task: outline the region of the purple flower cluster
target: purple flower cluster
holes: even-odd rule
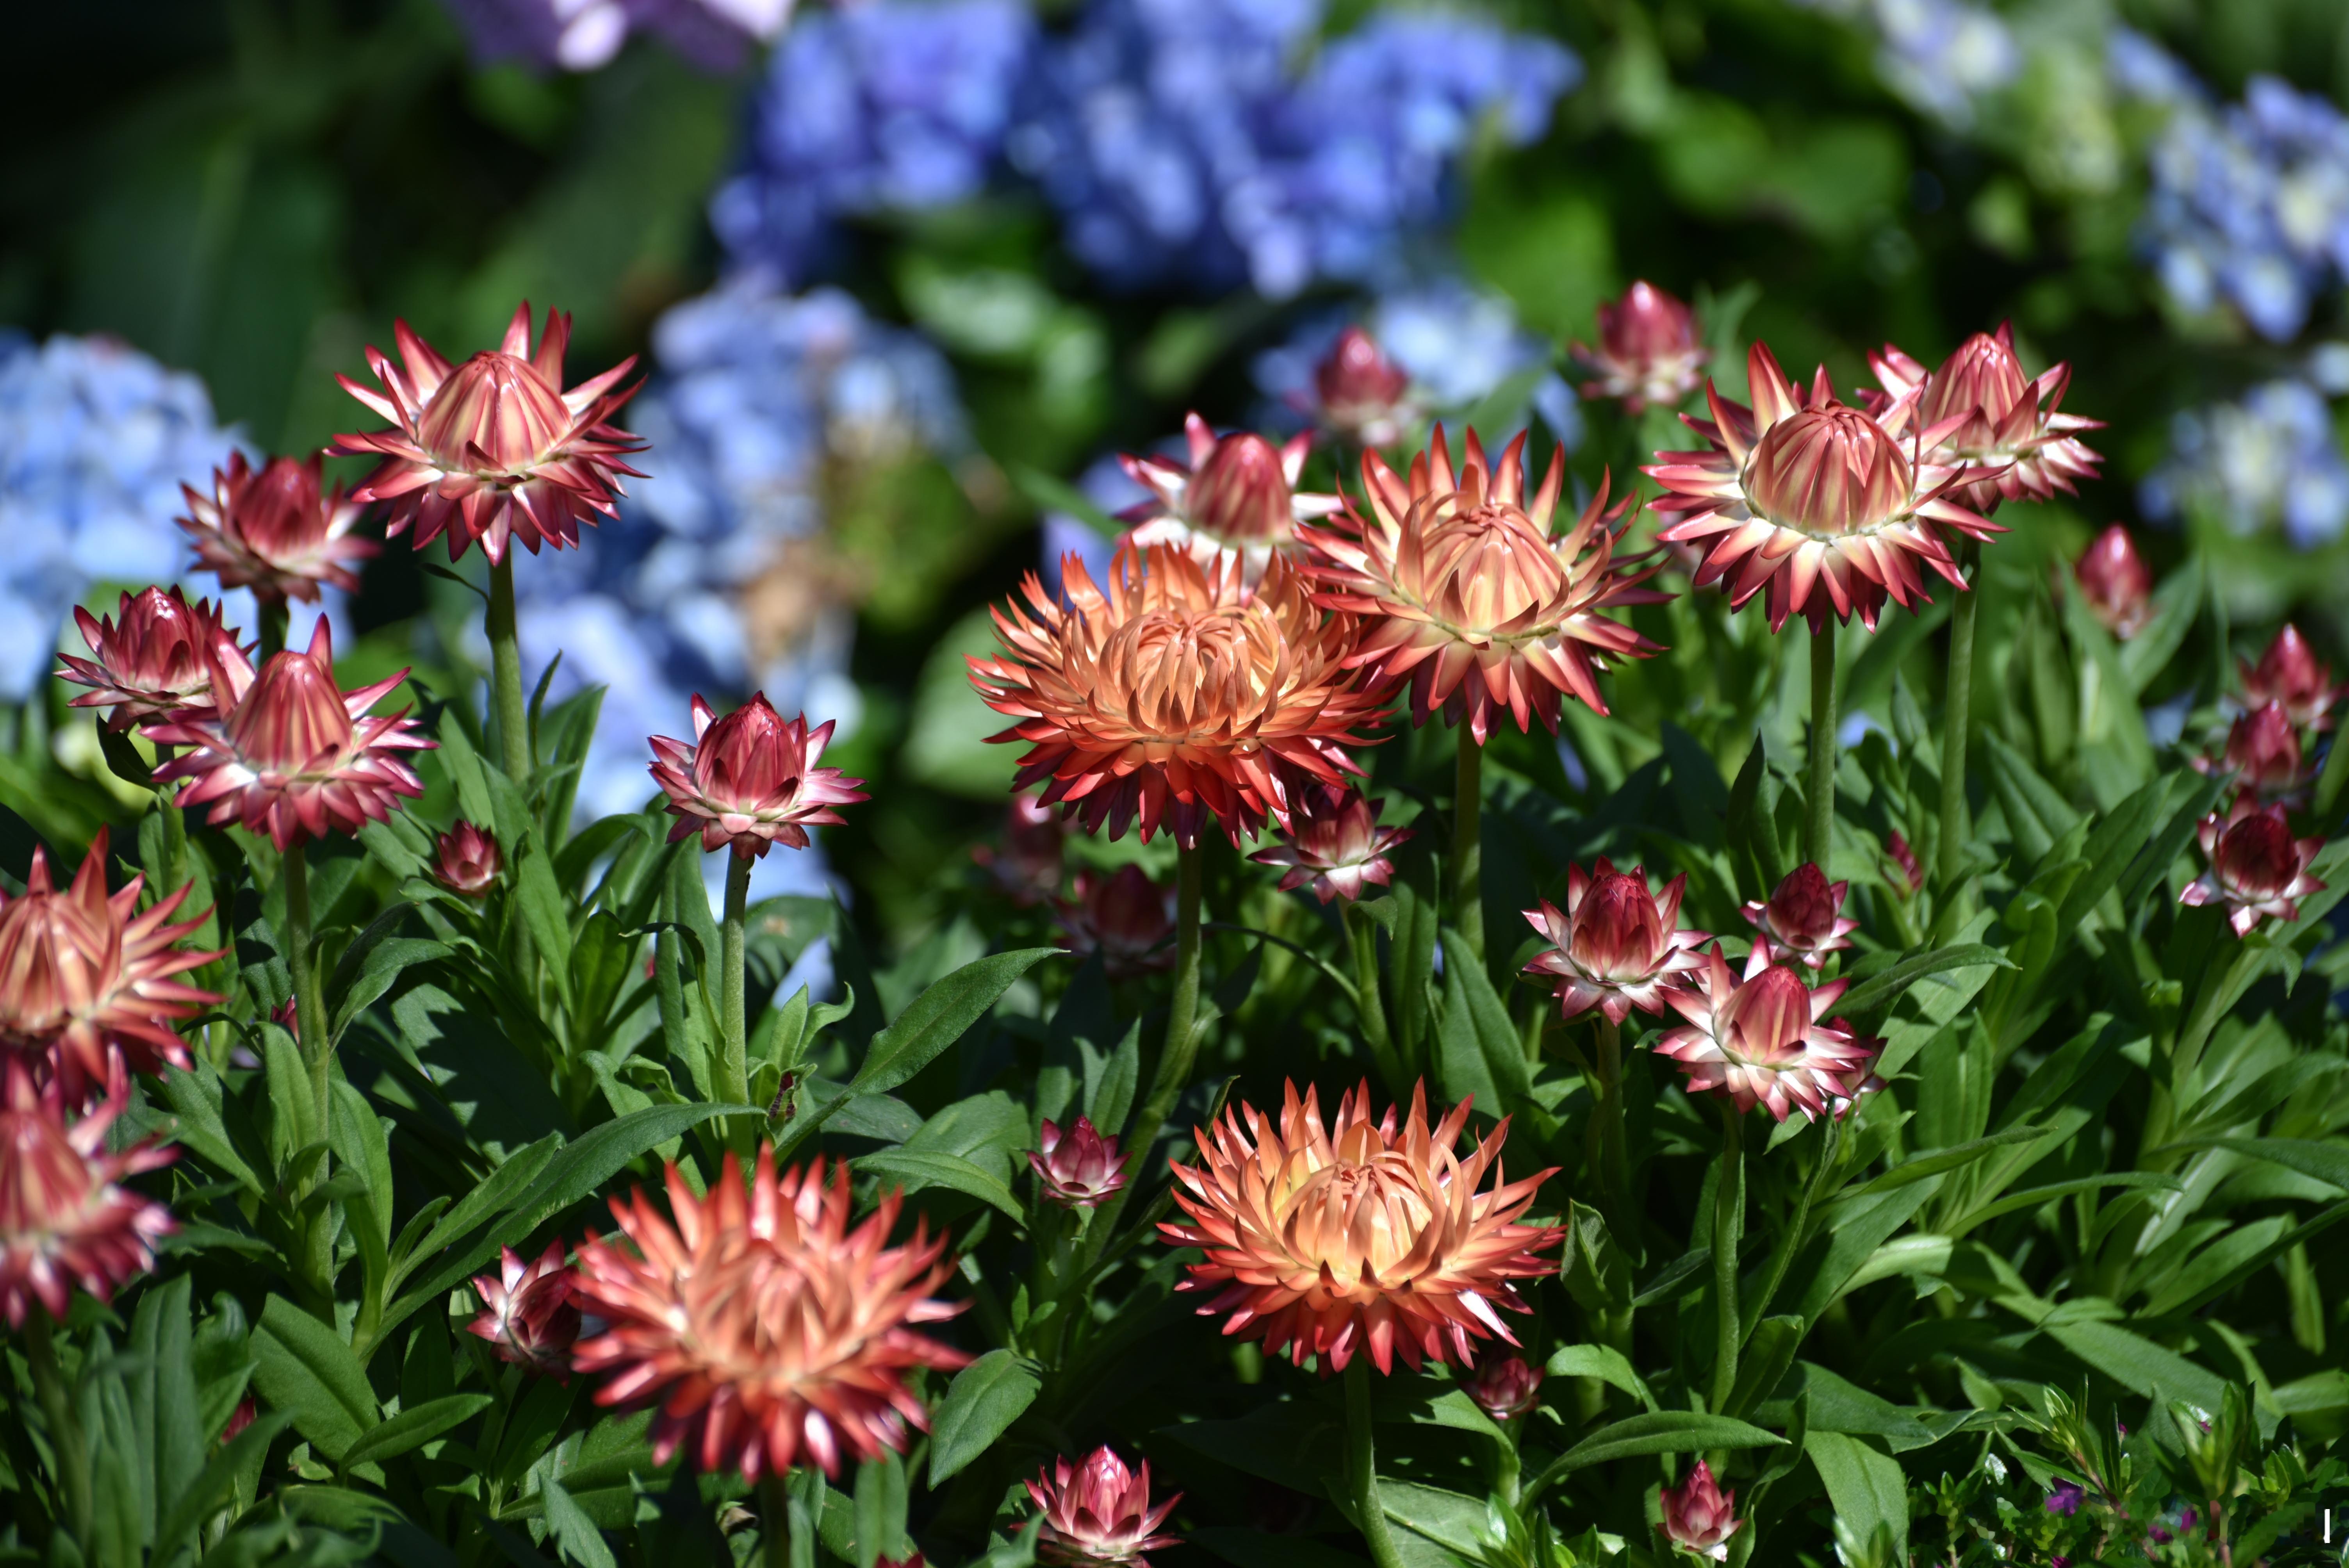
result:
[[[2245,534],[2279,521],[2288,540],[2304,548],[2338,537],[2349,521],[2349,472],[2324,395],[2311,381],[2292,377],[2259,385],[2238,402],[2182,412],[2174,420],[2170,456],[2142,484],[2139,501],[2148,516],[2168,520],[2190,511],[2213,517],[2233,531]]]
[[[468,34],[476,57],[488,61],[516,59],[542,67],[586,72],[608,63],[632,33],[652,33],[699,68],[716,71],[734,68],[751,42],[775,38],[790,19],[792,0],[445,0]]]

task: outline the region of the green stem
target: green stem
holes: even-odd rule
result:
[[[2349,744],[2344,744],[2349,738],[2336,731],[2315,789],[2313,809],[2320,829],[2329,831],[2334,809],[2341,797],[2344,783],[2349,783]]]
[[[1155,1137],[1190,1083],[1197,1045],[1195,1025],[1200,987],[1201,921],[1204,851],[1195,847],[1181,849],[1178,855],[1177,958],[1166,1035],[1149,1097],[1136,1119],[1125,1147],[1138,1159],[1146,1159]]]
[[[1481,775],[1482,748],[1465,722],[1456,726],[1458,750],[1455,781],[1453,861],[1453,913],[1454,925],[1478,958],[1485,954],[1485,934],[1481,889]]]
[[[1942,902],[1952,901],[1964,864],[1964,846],[1967,835],[1966,763],[1971,721],[1975,628],[1980,599],[1980,543],[1968,539],[1960,545],[1960,566],[1969,586],[1956,595],[1951,607],[1948,671],[1945,690],[1944,728],[1940,758],[1941,774],[1936,878]]]
[[[285,956],[293,978],[297,1044],[309,1068],[320,1132],[329,1126],[331,1043],[319,987],[306,868],[306,844],[297,840],[286,849],[281,859],[286,915]]]
[[[1742,1153],[1742,1114],[1732,1099],[1722,1097],[1723,1140],[1715,1194],[1712,1247],[1715,1292],[1717,1346],[1710,1407],[1714,1413],[1724,1412],[1734,1388],[1742,1337],[1738,1260],[1744,1215]]]
[[[526,783],[532,774],[532,758],[516,620],[512,556],[510,552],[491,566],[491,594],[487,615],[487,630],[492,651],[492,687],[504,771],[516,784]]]
[[[1805,857],[1828,874],[1834,816],[1834,791],[1838,751],[1838,677],[1835,647],[1837,622],[1831,617],[1819,621],[1810,638],[1812,718],[1809,744]]]
[[[1376,1471],[1370,1377],[1371,1369],[1366,1354],[1359,1347],[1343,1373],[1347,1415],[1347,1475],[1349,1491],[1374,1568],[1402,1568],[1402,1560],[1382,1510]]]
[[[758,1485],[762,1522],[762,1562],[765,1568],[789,1568],[792,1559],[792,1540],[789,1496],[785,1475],[771,1472],[762,1476]]]
[[[2189,1093],[2204,1049],[2220,1022],[2269,963],[2273,949],[2240,945],[2224,973],[2209,969],[2194,1011],[2179,1033],[2170,1054],[2167,1085],[2155,1085],[2164,1090],[2149,1107],[2140,1160],[2146,1159],[2168,1140],[2178,1109],[2194,1103]],[[2175,1161],[2175,1155],[2158,1157],[2152,1168],[2158,1169]]]
[[[1809,1217],[1819,1191],[1834,1167],[1838,1150],[1840,1120],[1830,1115],[1824,1133],[1819,1162],[1801,1195],[1792,1227],[1783,1236],[1762,1287],[1755,1296],[1743,1305],[1741,1340],[1749,1339],[1765,1315],[1795,1255],[1806,1243]]]
[[[273,599],[262,599],[259,603],[259,664],[264,664],[285,646],[290,619],[290,607],[283,596]]]
[[[26,1354],[48,1427],[51,1444],[57,1460],[73,1536],[86,1550],[91,1542],[94,1521],[94,1501],[88,1446],[55,1350],[52,1323],[45,1308],[36,1304],[26,1318],[24,1340]]]
[[[1380,1073],[1394,1098],[1405,1098],[1411,1086],[1395,1049],[1383,1008],[1381,971],[1378,964],[1377,930],[1374,922],[1354,903],[1347,903],[1341,922],[1347,937],[1355,985],[1358,1026]]]
[[[1626,1204],[1629,1184],[1619,1026],[1601,1014],[1598,1019],[1593,1055],[1594,1072],[1599,1083],[1599,1099],[1592,1115],[1592,1126],[1598,1147],[1597,1165],[1602,1210],[1611,1229],[1619,1237],[1634,1233],[1627,1220]]]
[[[748,1101],[745,911],[751,872],[756,862],[751,857],[729,851],[721,943],[722,1028],[723,1036],[723,1091],[736,1105]]]

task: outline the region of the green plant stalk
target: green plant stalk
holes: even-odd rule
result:
[[[306,873],[306,844],[297,840],[280,857],[286,914],[285,955],[293,978],[297,1043],[309,1071],[320,1132],[328,1127],[331,1106],[331,1045],[318,979],[312,913]]]
[[[1601,1206],[1611,1230],[1620,1236],[1631,1233],[1624,1222],[1628,1196],[1629,1178],[1619,1025],[1601,1014],[1598,1016],[1592,1060],[1599,1095],[1593,1111],[1591,1128],[1598,1145],[1596,1165],[1599,1177]]]
[[[1723,1412],[1733,1391],[1743,1336],[1738,1287],[1738,1234],[1743,1222],[1742,1139],[1743,1116],[1733,1099],[1722,1098],[1723,1140],[1715,1194],[1712,1248],[1715,1293],[1717,1344],[1710,1407],[1714,1413]]]
[[[1809,1218],[1820,1190],[1831,1173],[1838,1153],[1840,1119],[1830,1116],[1826,1123],[1819,1161],[1800,1197],[1794,1221],[1776,1250],[1767,1275],[1759,1292],[1743,1305],[1741,1340],[1749,1339],[1767,1312],[1795,1257],[1806,1242]]]
[[[1940,788],[1936,877],[1942,903],[1951,902],[1964,865],[1963,849],[1967,832],[1966,764],[1970,731],[1976,620],[1980,600],[1980,542],[1968,539],[1961,542],[1958,559],[1968,586],[1955,596],[1951,612],[1949,661],[1945,689],[1944,727],[1940,753]]]
[[[492,687],[504,771],[516,784],[526,784],[532,773],[532,754],[517,629],[512,552],[491,566],[491,593],[487,614],[487,631],[492,651]]]
[[[2349,747],[2336,732],[2313,796],[2313,810],[2320,824],[2330,823],[2345,784],[2349,784]]]
[[[762,1528],[762,1562],[765,1568],[789,1568],[792,1558],[790,1503],[785,1476],[771,1471],[761,1477],[758,1486]]]
[[[1455,726],[1458,746],[1454,796],[1452,904],[1454,925],[1480,960],[1485,954],[1485,934],[1481,889],[1481,779],[1482,747],[1465,721]]]
[[[47,1425],[62,1480],[72,1532],[78,1544],[91,1542],[95,1513],[88,1446],[56,1353],[52,1322],[45,1308],[35,1303],[25,1323],[24,1348]]]
[[[1812,720],[1809,743],[1805,842],[1805,857],[1831,876],[1829,861],[1834,819],[1834,791],[1838,752],[1838,677],[1835,648],[1837,622],[1831,617],[1822,620],[1810,635]]]
[[[2182,1096],[2199,1068],[2200,1057],[2218,1024],[2269,961],[2271,950],[2237,944],[2238,951],[2223,974],[2206,978],[2194,1011],[2178,1035],[2170,1054],[2168,1078],[2149,1106],[2141,1158],[2155,1161],[2148,1169],[2164,1169],[2175,1162],[2175,1156],[2156,1157],[2156,1151],[2169,1140],[2178,1109],[2188,1103]]]
[[[1204,851],[1195,846],[1179,851],[1177,894],[1177,955],[1166,1035],[1149,1097],[1133,1122],[1125,1148],[1139,1159],[1146,1159],[1158,1132],[1190,1083],[1197,1045],[1195,1026],[1201,981],[1201,914]]]
[[[1359,1347],[1343,1373],[1347,1415],[1347,1476],[1349,1491],[1374,1568],[1403,1568],[1381,1506],[1376,1471],[1370,1377],[1371,1369],[1367,1355]]]
[[[290,619],[290,606],[283,597],[262,599],[259,603],[258,652],[260,664],[264,664],[285,646]]]
[[[749,1096],[747,1057],[746,932],[747,897],[754,860],[730,849],[721,938],[722,1091],[735,1104],[746,1103]]]
[[[1375,923],[1354,903],[1346,904],[1341,923],[1347,939],[1355,985],[1358,1025],[1378,1069],[1392,1094],[1400,1099],[1407,1094],[1410,1085],[1395,1048],[1384,1013]]]

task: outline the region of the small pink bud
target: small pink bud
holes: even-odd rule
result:
[[[537,1260],[526,1264],[511,1247],[502,1248],[500,1272],[475,1277],[471,1283],[485,1309],[467,1326],[471,1333],[489,1342],[501,1358],[567,1381],[570,1349],[580,1333],[582,1315],[574,1299],[574,1276],[565,1264],[565,1244],[557,1238]]]
[[[2299,731],[2282,703],[2271,700],[2240,716],[2231,725],[2221,758],[2215,765],[2206,758],[2195,758],[2195,766],[2203,772],[2226,771],[2236,773],[2239,787],[2264,803],[2290,798],[2308,782]]]
[[[1746,917],[1760,932],[1775,957],[1783,962],[1795,962],[1814,969],[1823,966],[1826,954],[1850,947],[1849,933],[1857,929],[1859,922],[1839,916],[1849,883],[1828,883],[1816,864],[1806,861],[1784,878],[1767,903],[1749,903],[1743,907]]]
[[[1582,387],[1585,396],[1620,397],[1628,412],[1638,413],[1651,403],[1664,407],[1678,404],[1698,385],[1708,353],[1699,340],[1694,317],[1687,304],[1644,281],[1635,283],[1619,301],[1600,304],[1598,310],[1599,345],[1596,350],[1577,343],[1570,351],[1597,377]]]
[[[460,819],[451,830],[436,836],[437,859],[432,870],[433,878],[452,892],[470,899],[481,899],[502,872],[502,856],[494,839],[469,820]]]
[[[1063,945],[1081,955],[1100,954],[1109,978],[1119,979],[1172,968],[1176,954],[1170,940],[1174,933],[1174,890],[1155,882],[1138,865],[1128,863],[1108,876],[1087,869],[1077,873],[1075,900],[1055,900],[1056,915],[1064,934]]]
[[[1679,875],[1658,894],[1651,890],[1643,869],[1622,874],[1602,857],[1593,877],[1569,864],[1567,908],[1563,911],[1545,901],[1525,917],[1553,946],[1529,963],[1526,972],[1555,976],[1554,992],[1568,1020],[1597,1006],[1611,1023],[1621,1024],[1632,1008],[1661,1015],[1669,991],[1684,985],[1702,963],[1695,950],[1710,938],[1704,933],[1678,929],[1677,921],[1687,877]]]
[[[1232,545],[1285,542],[1293,537],[1292,491],[1278,451],[1267,439],[1252,432],[1240,432],[1222,437],[1191,479],[1185,498],[1185,520],[1196,530]]]
[[[745,860],[762,857],[777,843],[802,850],[811,843],[807,827],[844,821],[834,807],[865,800],[860,780],[817,764],[833,735],[832,721],[810,728],[803,715],[784,722],[761,692],[720,719],[698,694],[691,701],[695,744],[664,737],[649,738],[656,758],[649,770],[669,799],[667,810],[679,820],[668,836],[673,843],[698,833],[705,851],[730,846],[735,855]]]
[[[2137,634],[2149,616],[2153,575],[2136,548],[2132,536],[2120,523],[2113,523],[2095,537],[2075,566],[2075,580],[2089,611],[2118,639],[2127,640]]]
[[[2228,909],[2230,923],[2240,937],[2269,917],[2290,923],[2299,918],[2298,900],[2323,890],[2327,884],[2307,873],[2323,841],[2315,838],[2293,840],[2282,804],[2261,808],[2249,794],[2243,794],[2225,816],[2214,812],[2200,823],[2198,836],[2210,870],[2181,891],[2180,903],[2189,905],[2220,905]]]
[[[1477,1405],[1496,1421],[1509,1421],[1534,1409],[1546,1373],[1515,1355],[1504,1355],[1482,1359],[1467,1381],[1467,1391]]]
[[[1038,1150],[1030,1153],[1028,1159],[1049,1199],[1066,1207],[1091,1208],[1128,1185],[1129,1178],[1115,1139],[1102,1137],[1087,1118],[1081,1115],[1065,1130],[1048,1119],[1041,1123]]]
[[[1315,386],[1324,428],[1369,446],[1389,446],[1402,437],[1402,409],[1409,385],[1409,375],[1386,358],[1370,335],[1359,327],[1348,327],[1315,370]]]
[[[1378,827],[1380,809],[1350,789],[1336,789],[1314,782],[1299,790],[1282,841],[1248,857],[1258,863],[1288,867],[1278,886],[1284,892],[1309,885],[1321,904],[1340,897],[1350,902],[1360,898],[1368,885],[1389,885],[1392,872],[1390,853],[1412,836],[1410,829]]]
[[[1037,1545],[1037,1559],[1056,1568],[1149,1568],[1143,1552],[1179,1543],[1176,1537],[1156,1533],[1183,1494],[1178,1493],[1152,1507],[1148,1462],[1131,1471],[1120,1457],[1104,1445],[1078,1464],[1062,1458],[1025,1485],[1041,1515]]]
[[[1717,1485],[1708,1465],[1700,1459],[1680,1486],[1664,1490],[1661,1496],[1663,1534],[1676,1550],[1719,1562],[1726,1562],[1729,1540],[1744,1522],[1734,1516],[1734,1491],[1723,1492]]]
[[[2344,687],[2333,686],[2330,667],[2322,662],[2293,624],[2285,624],[2254,665],[2240,666],[2246,705],[2255,709],[2271,703],[2281,706],[2286,717],[2294,724],[2321,730],[2331,727],[2333,710],[2344,695]]]

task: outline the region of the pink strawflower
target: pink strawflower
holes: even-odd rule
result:
[[[1409,829],[1377,825],[1382,804],[1370,802],[1350,788],[1333,788],[1315,782],[1301,788],[1293,800],[1289,822],[1278,843],[1248,856],[1254,862],[1288,867],[1278,886],[1285,892],[1309,885],[1321,904],[1340,897],[1350,902],[1360,899],[1368,885],[1388,886],[1393,871],[1388,856],[1413,834]]]
[[[2204,774],[2227,773],[2234,775],[2237,789],[2253,795],[2261,804],[2288,800],[2299,795],[2311,781],[2298,728],[2282,701],[2270,700],[2240,715],[2231,724],[2221,756],[2215,761],[2204,756],[2191,758],[2192,767]]]
[[[1409,397],[1410,375],[1387,358],[1369,334],[1356,325],[1346,328],[1314,370],[1316,419],[1324,430],[1363,447],[1381,448],[1394,445],[1410,434],[1421,414]]]
[[[778,842],[796,850],[809,847],[808,826],[843,823],[835,806],[865,800],[860,780],[817,764],[834,729],[831,720],[811,729],[802,715],[784,722],[761,692],[720,720],[698,693],[690,701],[696,745],[664,737],[651,737],[652,776],[669,798],[667,811],[680,819],[668,836],[673,843],[698,832],[705,851],[730,846],[742,859],[761,858]]]
[[[2025,376],[2013,347],[2011,324],[2002,324],[1994,334],[1975,333],[1932,372],[1892,346],[1868,357],[1883,392],[1863,394],[1863,404],[1897,431],[1904,420],[1923,430],[1926,462],[1961,469],[1966,480],[1955,499],[1985,514],[2003,500],[2048,500],[2058,492],[2074,493],[2076,480],[2095,478],[2101,458],[2079,439],[2080,433],[2104,428],[2099,421],[2059,411],[2070,377],[2070,366],[2061,363],[2034,379]]]
[[[1154,882],[1139,865],[1130,863],[1106,874],[1089,869],[1078,872],[1073,900],[1054,900],[1055,917],[1063,933],[1062,945],[1082,957],[1099,954],[1109,979],[1123,979],[1171,968],[1177,954],[1171,944],[1175,916],[1174,890]]]
[[[1027,1156],[1047,1197],[1056,1203],[1073,1208],[1091,1208],[1129,1185],[1128,1158],[1120,1152],[1117,1139],[1102,1137],[1088,1118],[1081,1114],[1066,1130],[1047,1118],[1041,1123],[1038,1150]]]
[[[2137,634],[2150,616],[2153,577],[2127,528],[2114,522],[2095,538],[2075,565],[2075,578],[2085,605],[2116,638],[2125,641]]]
[[[1619,397],[1628,412],[1638,414],[1651,404],[1668,408],[1678,405],[1699,385],[1709,353],[1700,339],[1692,310],[1674,296],[1643,281],[1634,283],[1619,302],[1602,302],[1598,307],[1599,344],[1596,349],[1576,342],[1568,350],[1594,377],[1579,388],[1585,397]]]
[[[1848,888],[1848,882],[1828,882],[1816,863],[1806,861],[1783,879],[1767,902],[1747,902],[1742,911],[1760,933],[1775,961],[1797,963],[1814,970],[1823,967],[1826,953],[1850,948],[1849,934],[1858,928],[1859,922],[1840,915]]]
[[[247,668],[218,664],[215,676],[216,712],[187,712],[141,731],[150,741],[188,748],[155,771],[158,780],[188,779],[179,798],[184,808],[212,803],[209,820],[214,826],[233,822],[269,838],[279,851],[331,832],[355,833],[369,820],[383,820],[402,799],[420,797],[424,786],[402,754],[437,745],[419,733],[406,708],[388,716],[370,716],[367,710],[406,680],[407,669],[359,689],[345,692],[336,682],[329,624],[321,619],[307,651],[285,650],[273,656],[255,677]]]
[[[482,1312],[467,1326],[470,1332],[490,1343],[500,1358],[566,1381],[570,1371],[569,1353],[582,1328],[582,1315],[574,1299],[575,1277],[566,1264],[566,1247],[560,1239],[552,1242],[538,1259],[526,1263],[512,1247],[502,1247],[500,1271],[473,1277],[471,1284],[483,1306]]]
[[[250,677],[251,666],[234,634],[223,625],[219,608],[204,598],[189,604],[179,589],[150,586],[135,594],[122,593],[116,618],[95,618],[78,605],[73,614],[93,657],[60,654],[59,679],[92,689],[71,699],[70,707],[109,709],[107,727],[119,732],[141,722],[212,707],[215,670],[236,670]]]
[[[2298,900],[2325,889],[2326,883],[2307,874],[2324,841],[2318,838],[2292,839],[2282,804],[2260,808],[2249,797],[2240,797],[2228,814],[2212,813],[2201,821],[2197,833],[2209,869],[2181,892],[2180,903],[2189,905],[2220,905],[2228,909],[2230,924],[2239,936],[2246,935],[2264,919],[2298,920]]]
[[[1717,1485],[1707,1463],[1700,1459],[1679,1486],[1661,1491],[1662,1532],[1674,1549],[1717,1562],[1726,1562],[1729,1540],[1745,1522],[1733,1515],[1735,1491],[1723,1492]]]
[[[318,601],[322,583],[355,593],[360,585],[354,565],[378,554],[380,547],[353,532],[364,511],[359,501],[346,497],[342,484],[326,487],[321,455],[305,460],[278,457],[255,470],[241,452],[232,454],[226,469],[215,469],[211,496],[182,485],[190,514],[177,521],[192,537],[199,566],[214,573],[223,589],[249,587],[262,602]]]
[[[1472,1399],[1493,1419],[1505,1422],[1525,1416],[1536,1407],[1546,1373],[1514,1353],[1483,1357],[1464,1385]]]
[[[1157,1533],[1183,1493],[1177,1493],[1153,1506],[1150,1498],[1150,1470],[1146,1460],[1135,1471],[1105,1445],[1077,1464],[1062,1457],[1026,1486],[1041,1516],[1037,1550],[1038,1560],[1059,1568],[1149,1568],[1143,1552],[1180,1543],[1177,1537]]]
[[[64,1319],[75,1284],[104,1303],[126,1282],[153,1268],[153,1243],[177,1228],[168,1208],[119,1184],[124,1178],[171,1163],[176,1155],[142,1140],[114,1153],[107,1150],[107,1130],[128,1106],[128,1080],[118,1061],[109,1077],[108,1097],[77,1119],[70,1117],[67,1089],[57,1076],[37,1089],[31,1066],[13,1053],[5,1062],[5,1098],[0,1098],[0,1313],[18,1330],[36,1302],[54,1319]]]
[[[1769,962],[1766,944],[1756,944],[1741,982],[1715,946],[1706,954],[1697,989],[1670,991],[1665,998],[1688,1022],[1663,1034],[1654,1046],[1656,1053],[1677,1062],[1692,1093],[1717,1093],[1733,1099],[1741,1113],[1764,1104],[1780,1122],[1797,1108],[1813,1119],[1843,1112],[1859,1095],[1883,1087],[1870,1073],[1882,1042],[1857,1037],[1842,1020],[1822,1021],[1848,985],[1840,980],[1808,988],[1799,968]]]
[[[2245,707],[2256,709],[2271,703],[2278,704],[2292,724],[2321,731],[2333,726],[2333,710],[2349,690],[2349,686],[2333,683],[2331,668],[2321,660],[2292,624],[2283,624],[2256,664],[2240,663]]]
[[[1676,927],[1686,876],[1676,876],[1659,894],[1651,891],[1642,867],[1623,874],[1601,857],[1592,876],[1569,863],[1566,908],[1562,911],[1546,900],[1524,917],[1552,945],[1527,965],[1525,973],[1552,976],[1563,1019],[1570,1020],[1595,1007],[1619,1026],[1633,1008],[1661,1015],[1668,992],[1691,984],[1702,961],[1695,951],[1711,939],[1709,934]]]
[[[1278,448],[1253,432],[1237,432],[1217,438],[1201,416],[1192,412],[1185,421],[1189,464],[1166,458],[1121,454],[1120,462],[1133,480],[1153,492],[1152,498],[1118,514],[1132,526],[1126,539],[1138,550],[1164,543],[1185,552],[1209,567],[1226,554],[1237,557],[1249,582],[1259,576],[1271,554],[1298,552],[1297,524],[1330,515],[1343,504],[1339,496],[1299,492],[1295,489],[1311,442],[1309,435],[1299,435]]]
[[[449,890],[469,899],[483,898],[502,872],[502,855],[494,838],[467,820],[460,819],[450,831],[436,835],[436,859],[430,869],[433,879]]]

